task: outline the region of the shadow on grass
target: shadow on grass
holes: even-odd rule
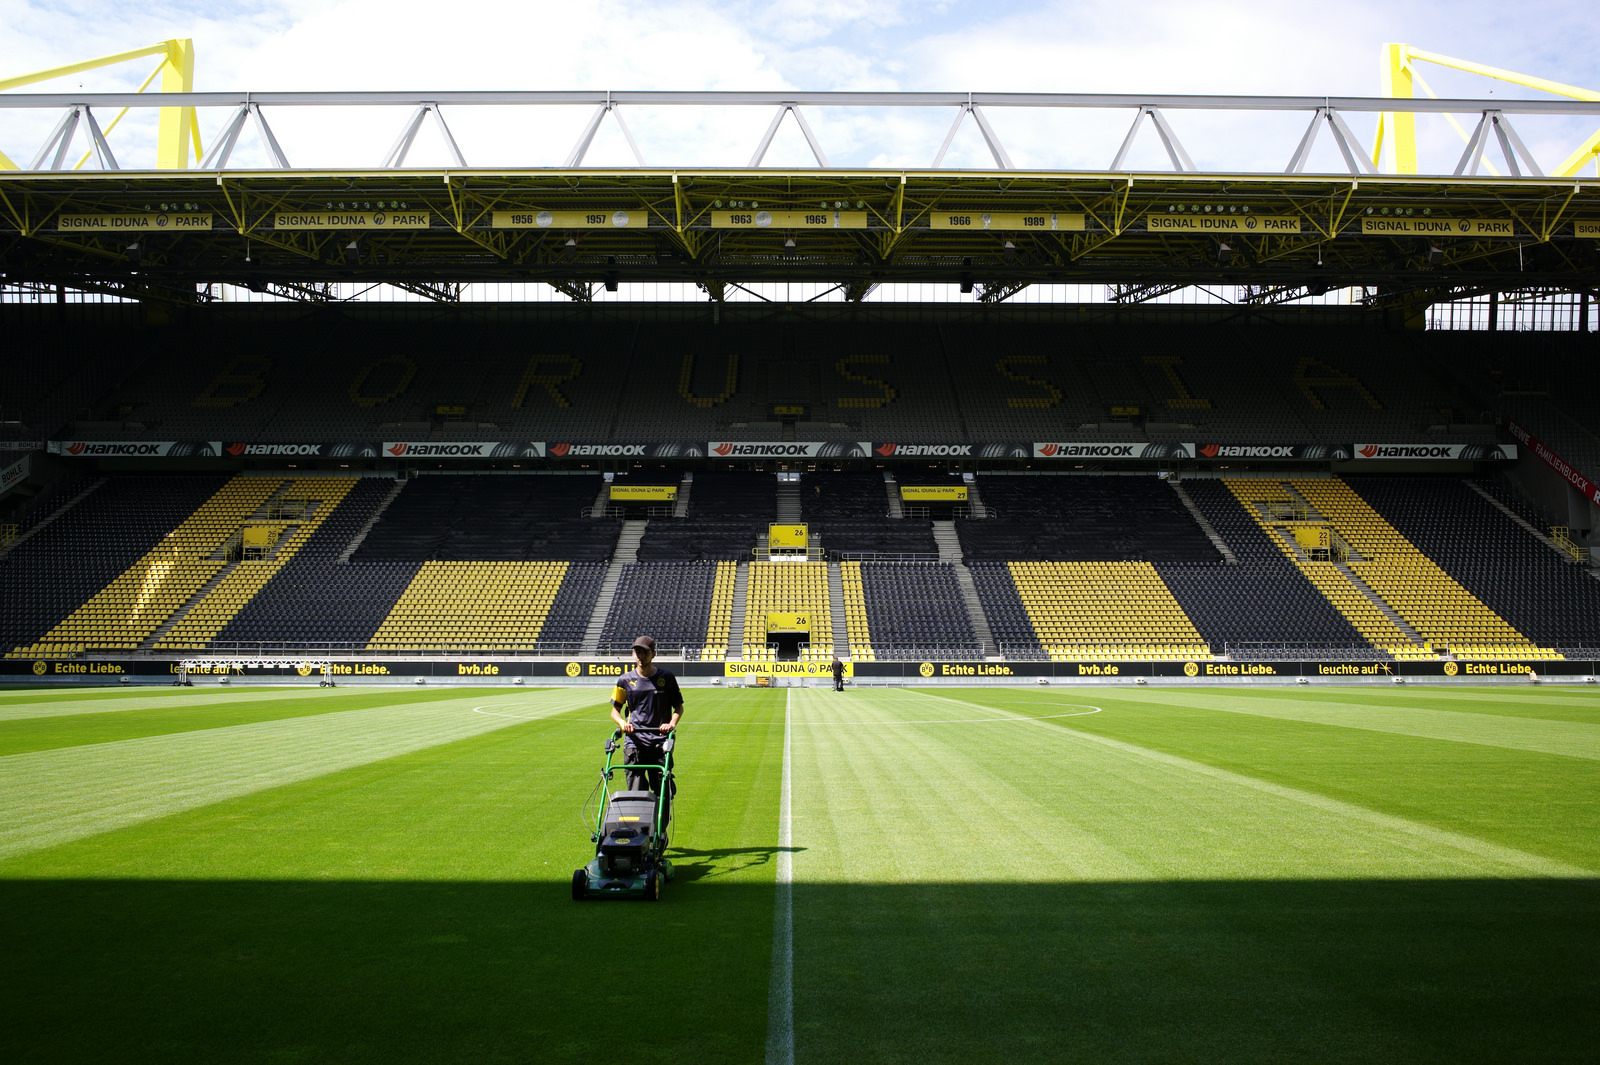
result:
[[[796,1062],[1362,1062],[1573,1061],[1589,1059],[1600,1036],[1600,881],[1412,881],[979,884],[801,884],[794,887]],[[521,883],[0,880],[0,986],[10,1019],[0,1030],[0,1059],[15,1062],[760,1062],[766,1033],[773,887],[706,878],[673,884],[662,903],[571,904],[565,879]],[[769,862],[772,848],[747,852]]]
[[[672,864],[675,884],[701,880],[720,879],[771,864],[780,852],[798,853],[804,851],[804,847],[753,847],[700,850],[669,846],[666,855]]]

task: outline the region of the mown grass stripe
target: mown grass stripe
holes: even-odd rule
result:
[[[768,1014],[765,1065],[793,1065],[795,1056],[794,1033],[793,968],[794,937],[793,932],[792,797],[792,724],[793,688],[785,689],[783,748],[779,805],[778,844],[775,882],[771,965],[768,986]]]
[[[1316,792],[1290,786],[1084,730],[1067,721],[1044,721],[974,700],[954,699],[923,690],[905,689],[912,696],[958,705],[979,705],[1014,716],[1019,723],[1054,732],[1058,736],[1210,781],[1233,793],[1225,798],[1228,806],[1235,809],[1252,805],[1238,803],[1238,789],[1299,805],[1322,816],[1334,827],[1343,826],[1343,846],[1355,845],[1353,826],[1361,826],[1367,838],[1360,845],[1386,844],[1414,854],[1426,866],[1430,855],[1460,874],[1588,878],[1597,871],[1338,799]],[[1441,870],[1418,868],[1418,875],[1437,875]],[[1265,813],[1257,804],[1255,813]]]
[[[394,703],[370,709],[310,718],[298,718],[19,755],[0,760],[0,807],[11,812],[0,826],[0,858],[385,758],[516,725],[518,720],[471,713],[474,704],[537,704],[543,717],[560,714],[595,703],[590,692],[556,691],[533,695],[467,690],[444,702]]]
[[[366,691],[357,693],[310,689],[300,691],[295,699],[264,700],[246,695],[225,703],[183,703],[161,708],[132,710],[117,714],[93,713],[0,721],[0,758],[38,751],[98,744],[292,718],[362,710],[393,704],[393,693]],[[458,699],[460,694],[448,690],[408,693],[406,701],[412,703]]]
[[[1185,691],[1180,699],[1186,707],[1358,729],[1600,761],[1600,705],[1590,722],[1549,720],[1533,717],[1461,712],[1438,706],[1396,706],[1373,700],[1352,698],[1308,702],[1289,691],[1272,698],[1239,699],[1233,692]]]
[[[29,698],[0,700],[0,722],[45,716],[119,712],[143,709],[157,709],[181,705],[231,702],[243,698],[293,699],[315,689],[299,686],[290,688],[278,686],[250,688],[207,688],[150,690],[109,690],[91,693],[78,691],[41,693]]]

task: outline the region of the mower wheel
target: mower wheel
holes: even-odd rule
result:
[[[646,878],[644,900],[653,902],[660,901],[663,879],[660,873],[653,870]]]
[[[574,901],[583,901],[588,895],[588,878],[585,869],[577,869],[573,873],[571,891]]]

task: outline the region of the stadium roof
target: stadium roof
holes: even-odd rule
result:
[[[578,293],[587,285],[648,281],[699,283],[715,299],[731,283],[779,280],[837,283],[857,298],[876,284],[911,281],[957,283],[997,300],[1028,284],[1093,282],[1123,286],[1131,297],[1166,286],[1209,283],[1245,286],[1267,301],[1357,284],[1434,299],[1535,286],[1579,291],[1600,285],[1600,178],[1544,175],[1517,129],[1542,117],[1594,119],[1600,103],[1559,101],[907,94],[526,93],[6,95],[0,108],[58,110],[64,116],[28,169],[0,170],[0,267],[7,282],[267,285],[359,281],[423,285],[536,280]],[[776,113],[748,166],[599,168],[581,165],[594,134],[620,105],[763,106]],[[957,118],[932,166],[922,169],[829,166],[803,107],[953,107]],[[440,107],[573,106],[596,108],[563,168],[467,167]],[[1008,108],[1131,111],[1134,122],[1105,170],[1014,169],[983,109]],[[345,108],[402,108],[409,116],[382,169],[293,168],[260,108]],[[232,116],[199,170],[120,170],[93,113],[117,106],[225,108]],[[1280,147],[1285,165],[1273,172],[1216,173],[1197,169],[1166,114],[1219,109],[1266,115],[1301,111],[1311,122]],[[1392,115],[1408,113],[1477,114],[1465,152],[1433,163],[1436,174],[1378,174],[1371,153],[1354,142],[1345,115]],[[791,115],[819,165],[779,170],[760,166],[774,135]],[[990,170],[940,168],[945,150],[969,116],[996,161]],[[431,114],[460,166],[407,168],[406,153]],[[229,169],[236,144],[253,125],[272,168]],[[1127,169],[1141,129],[1173,169]],[[104,169],[65,170],[76,130]],[[1304,173],[1331,160],[1342,172]],[[1496,161],[1509,176],[1478,173]]]

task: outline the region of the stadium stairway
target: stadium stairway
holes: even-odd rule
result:
[[[240,529],[247,518],[283,484],[282,479],[235,476],[180,523],[150,551],[29,646],[16,648],[10,656],[67,657],[88,651],[132,651],[224,568],[225,561],[214,556]]]
[[[1380,597],[1435,650],[1448,650],[1457,658],[1560,658],[1556,650],[1538,646],[1454,579],[1381,516],[1372,506],[1340,479],[1292,480],[1289,485],[1313,506],[1359,555],[1348,562],[1350,572]]]
[[[842,564],[838,562],[829,562],[828,567],[828,581],[833,632],[834,636],[832,650],[834,656],[842,659],[852,652],[852,642],[846,608],[846,587],[843,579]],[[859,563],[855,571],[859,580]]]
[[[625,520],[591,614],[586,625],[582,641],[582,653],[592,655],[597,653],[607,617],[615,600],[616,592],[624,567],[638,562],[638,549],[648,523],[644,520]]]
[[[287,565],[357,483],[354,477],[333,478],[301,478],[288,482],[252,516],[264,520],[272,520],[273,503],[294,502],[304,515],[299,519],[286,519],[270,556],[254,560],[248,558],[232,564],[205,586],[144,642],[144,647],[162,650],[203,649]]]
[[[1464,482],[1469,489],[1481,497],[1489,504],[1504,514],[1514,523],[1564,558],[1569,557],[1568,552],[1545,531],[1536,527],[1479,484],[1470,480]]]
[[[783,523],[796,523],[802,521],[801,505],[798,482],[792,481],[779,482],[776,495],[776,521]]]
[[[744,644],[747,612],[747,599],[749,583],[749,568],[751,564],[747,562],[737,562],[735,567],[733,597],[730,610],[727,643],[730,653],[734,648],[742,649]]]
[[[967,502],[970,516],[975,519],[985,519],[990,517],[990,512],[982,498],[979,486],[978,480],[975,476],[968,485],[968,497]]]
[[[888,506],[887,514],[890,518],[898,520],[904,518],[904,512],[898,484],[892,472],[886,469],[882,473],[887,496]]]
[[[1179,481],[1170,478],[1167,482],[1184,506],[1194,518],[1198,526],[1211,541],[1229,565],[1237,565],[1239,560],[1227,543],[1201,511]]]
[[[342,564],[349,563],[351,558],[383,516],[388,509],[395,501],[410,481],[397,478],[393,487],[348,544],[337,557],[336,561]]]
[[[957,560],[952,566],[973,631],[979,642],[982,654],[986,658],[996,656],[998,652],[996,641],[986,615],[973,577],[970,570],[964,562]]]
[[[688,515],[693,486],[694,476],[691,471],[686,471],[683,475],[679,487],[677,498],[674,504],[673,513],[674,518],[686,518]]]
[[[26,528],[15,538],[0,548],[0,560],[17,548],[106,483],[105,477],[95,479],[70,498],[62,502],[49,513],[30,526]]]

